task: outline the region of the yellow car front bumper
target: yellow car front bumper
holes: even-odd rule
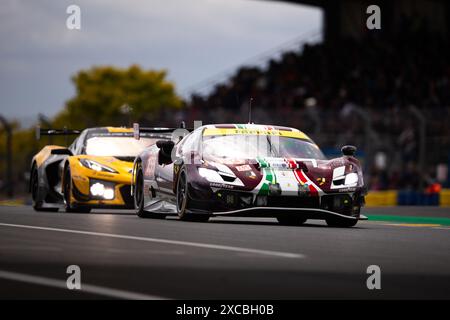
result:
[[[131,175],[130,170],[132,163],[123,162],[112,164],[110,162],[109,166],[113,167],[116,173],[112,173],[100,171],[96,171],[85,167],[78,161],[70,161],[72,183],[71,202],[78,205],[87,206],[97,208],[134,208],[134,203],[130,193],[131,185]],[[95,183],[102,188],[107,189],[112,189],[114,192],[112,197],[109,193],[108,197],[92,192],[92,187]],[[121,166],[117,164],[127,164]]]

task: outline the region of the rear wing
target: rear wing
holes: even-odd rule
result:
[[[163,135],[171,135],[177,130],[186,130],[191,133],[192,129],[187,129],[183,127],[178,128],[158,127],[140,127],[139,123],[134,123],[133,126],[133,135],[136,140],[139,140],[141,136],[143,136],[146,134],[152,133],[156,135],[160,134]]]
[[[36,129],[35,136],[36,134],[36,140],[40,140],[41,136],[45,135],[48,136],[62,136],[75,135],[79,135],[81,132],[81,130],[69,129],[65,128],[61,129],[43,129],[39,127],[41,126],[37,126]]]

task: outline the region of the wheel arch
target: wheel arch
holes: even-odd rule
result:
[[[183,170],[184,169],[186,176],[187,174],[187,170],[184,161],[180,159],[179,162],[174,162],[173,165],[173,184],[172,182],[173,193],[176,194],[177,190],[177,186],[180,175]]]
[[[69,159],[65,159],[64,161],[62,174],[61,175],[61,185],[64,186],[65,180],[65,176],[67,168],[71,166],[70,165]],[[64,193],[64,190],[62,190],[62,193]]]

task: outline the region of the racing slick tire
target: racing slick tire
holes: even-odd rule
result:
[[[353,219],[335,218],[327,218],[326,221],[327,225],[331,227],[346,228],[352,227],[356,225],[358,221],[357,219]]]
[[[42,200],[38,200],[39,198],[39,175],[38,171],[34,165],[31,174],[31,181],[30,181],[32,201],[32,206],[35,211],[42,212],[57,212],[59,208],[47,208],[43,207],[43,202]]]
[[[189,185],[188,183],[187,174],[184,166],[180,171],[179,176],[177,180],[176,195],[176,199],[177,213],[180,220],[198,222],[207,222],[209,219],[209,215],[205,214],[194,214],[189,212],[189,208],[190,200],[188,192]]]
[[[81,207],[71,203],[71,196],[73,184],[71,175],[70,170],[69,168],[66,168],[64,172],[64,181],[63,186],[64,202],[65,212],[68,213],[89,213],[91,210],[91,208],[86,206]]]
[[[162,214],[150,212],[144,210],[144,181],[142,169],[142,165],[139,161],[136,165],[135,172],[136,172],[135,176],[133,189],[133,193],[135,212],[138,217],[143,218],[147,218],[164,219],[166,216]]]
[[[279,223],[279,224],[289,226],[299,226],[304,224],[307,220],[306,218],[303,218],[299,216],[293,215],[280,215],[276,217]]]

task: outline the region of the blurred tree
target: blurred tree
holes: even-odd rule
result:
[[[131,125],[134,120],[143,123],[157,123],[160,111],[168,112],[172,109],[178,109],[182,107],[182,100],[176,95],[174,85],[166,79],[166,71],[143,70],[138,66],[134,65],[125,69],[108,66],[104,67],[95,67],[88,70],[80,70],[72,79],[76,87],[76,95],[66,103],[65,107],[54,119],[47,119],[41,114],[36,124],[40,124],[44,128],[60,128],[67,127],[79,129],[98,126],[122,126]],[[13,181],[21,183],[15,186],[16,193],[23,194],[26,190],[31,157],[47,144],[65,145],[70,144],[74,138],[70,136],[67,140],[63,137],[43,137],[38,142],[35,138],[35,128],[23,129],[16,122],[12,123],[13,131]],[[0,128],[0,199],[4,198],[6,146],[6,137],[4,128]]]
[[[142,70],[139,66],[133,65],[127,69],[123,69],[109,66],[103,67],[96,67],[78,72],[72,79],[76,87],[76,96],[68,101],[63,111],[57,115],[53,122],[53,127],[66,127],[79,128],[107,125],[130,125],[132,121],[149,122],[159,114],[160,110],[175,109],[181,108],[182,104],[181,99],[176,96],[174,85],[166,79],[166,71]]]
[[[37,149],[38,145],[34,137],[34,129],[21,130],[19,124],[15,121],[11,123],[13,131],[12,144],[12,154],[13,158],[12,177],[14,185],[15,194],[23,194],[26,188],[25,184],[17,184],[18,181],[23,181],[26,179],[25,175],[29,166],[29,159],[31,159],[32,155]],[[0,129],[0,199],[4,198],[6,194],[7,168],[6,165],[7,150],[6,145],[6,133],[4,129]]]

